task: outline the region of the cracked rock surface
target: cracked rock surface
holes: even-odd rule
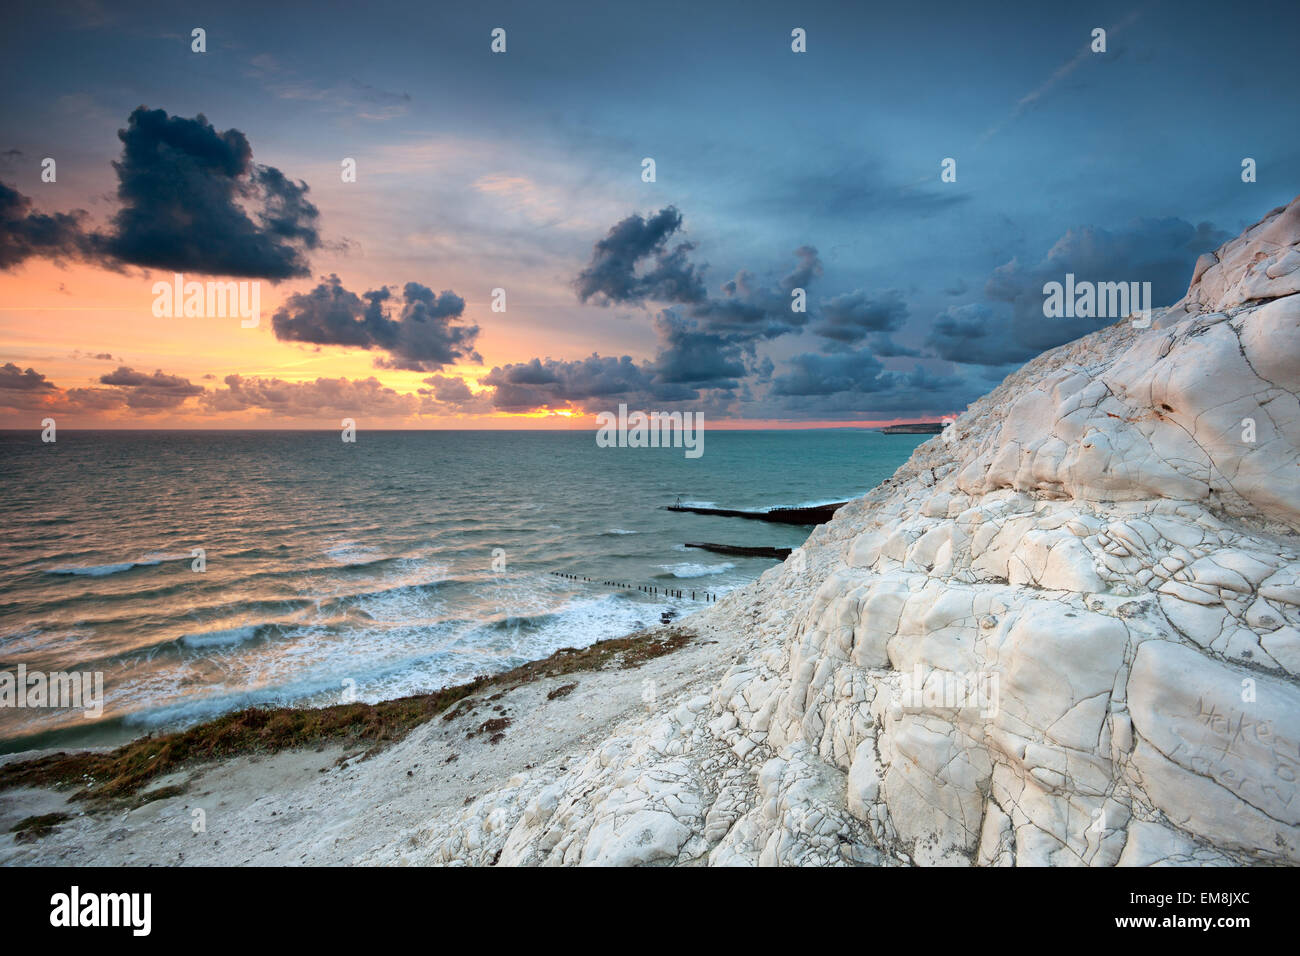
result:
[[[442,811],[366,858],[370,862],[503,864],[944,865],[1190,865],[1300,862],[1300,294],[1300,206],[1297,199],[1199,262],[1186,297],[1140,329],[1127,320],[1039,356],[974,405],[878,488],[842,509],[783,564],[691,620],[732,637],[733,664],[708,686],[692,686],[625,721],[585,756],[554,758],[457,809]]]

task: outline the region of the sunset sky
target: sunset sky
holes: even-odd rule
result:
[[[1300,161],[1294,61],[1300,6],[1267,3],[1245,18],[1215,3],[1102,4],[1086,14],[1039,3],[898,5],[887,8],[752,2],[741,16],[696,2],[459,4],[372,1],[364,4],[211,4],[177,18],[166,3],[18,3],[7,6],[0,53],[8,68],[0,101],[0,428],[35,428],[49,414],[63,427],[336,427],[344,415],[367,427],[587,427],[595,413],[618,406],[703,411],[710,424],[749,428],[927,419],[957,412],[1034,354],[1110,322],[1042,318],[1042,283],[1070,272],[1083,279],[1152,282],[1156,306],[1181,296],[1195,260],[1296,194]],[[262,321],[253,329],[230,317],[154,317],[154,283],[181,271],[188,278],[259,281]],[[1093,27],[1107,29],[1107,52],[1089,50]],[[806,288],[808,312],[791,311],[791,289]],[[940,181],[943,158],[957,159],[957,182]],[[1242,158],[1256,160],[1258,182],[1242,183]],[[791,52],[794,27],[807,30],[807,53]],[[206,53],[191,52],[193,27],[206,30]],[[506,312],[491,311],[492,289],[506,289]],[[506,29],[506,52],[490,51],[495,27]],[[655,159],[656,182],[642,181],[643,158]],[[42,181],[44,158],[56,160],[56,182]],[[344,159],[356,160],[356,182],[341,180]]]

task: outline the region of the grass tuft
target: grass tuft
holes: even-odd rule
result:
[[[11,828],[10,832],[15,834],[17,840],[24,842],[30,842],[48,835],[60,824],[71,818],[68,814],[60,812],[28,817],[20,821]]]

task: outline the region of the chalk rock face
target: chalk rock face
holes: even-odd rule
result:
[[[548,865],[597,863],[1055,865],[1300,863],[1300,219],[1298,199],[1199,262],[1186,297],[1141,329],[1126,320],[1034,359],[922,447],[889,481],[841,510],[786,562],[699,616],[703,624],[748,635],[743,652],[709,694],[662,702],[657,713],[629,721],[585,760],[542,767],[413,836],[401,852],[425,861]]]

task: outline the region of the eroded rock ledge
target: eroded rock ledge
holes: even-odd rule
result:
[[[1199,262],[1186,297],[1141,330],[1124,321],[1035,359],[978,402],[871,494],[844,507],[786,562],[703,614],[706,624],[745,636],[738,658],[710,693],[663,701],[654,715],[629,720],[583,761],[559,760],[528,770],[459,811],[440,814],[373,857],[373,862],[540,864],[1219,864],[1300,861],[1300,403],[1300,203],[1297,199]]]

